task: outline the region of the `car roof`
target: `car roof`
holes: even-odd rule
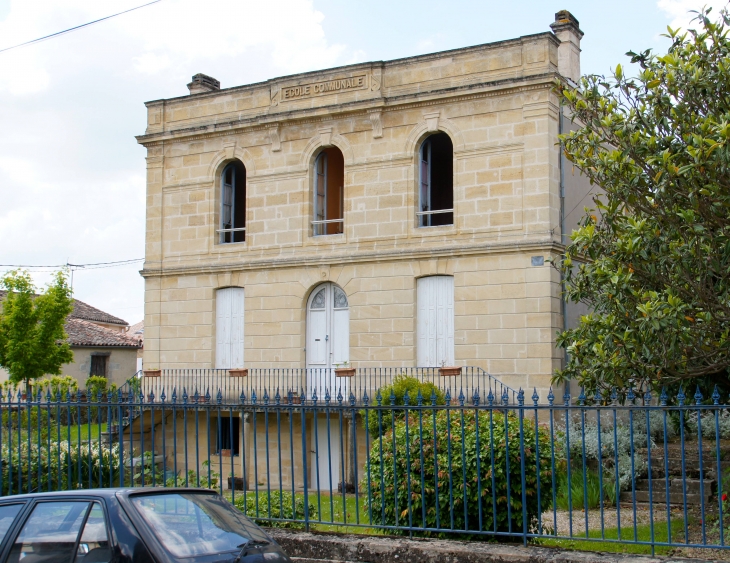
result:
[[[188,493],[219,494],[215,491],[210,489],[198,488],[183,488],[147,487],[131,488],[133,487],[120,487],[114,488],[75,489],[73,490],[29,493],[2,497],[0,501],[19,500],[42,498],[67,497],[72,496],[76,497],[91,496],[105,498],[112,498],[118,495],[125,496],[141,494]]]

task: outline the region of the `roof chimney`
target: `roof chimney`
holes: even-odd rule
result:
[[[558,72],[564,77],[576,83],[577,83],[580,77],[580,41],[584,34],[580,29],[578,20],[567,10],[561,10],[555,14],[555,21],[550,26],[554,33],[561,43],[558,49]]]
[[[198,73],[192,77],[192,82],[187,84],[189,90],[191,95],[200,93],[216,91],[220,90],[220,82],[214,78],[201,73]]]

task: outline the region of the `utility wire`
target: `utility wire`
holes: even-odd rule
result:
[[[79,29],[129,12],[160,2],[162,0],[154,0],[151,2],[117,13],[86,23],[61,31],[32,40],[9,47],[0,49],[0,53],[31,44],[39,42],[74,31]]]
[[[92,269],[108,267],[113,267],[125,265],[143,261],[144,258],[118,261],[81,264],[73,264],[68,262],[64,264],[52,265],[36,265],[4,264],[0,264],[0,267],[5,268],[28,268],[32,269],[45,268],[62,268],[66,267],[75,268],[87,268]]]

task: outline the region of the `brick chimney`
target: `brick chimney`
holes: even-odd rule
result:
[[[555,22],[549,25],[561,43],[558,49],[558,72],[564,77],[569,79],[575,83],[577,83],[580,77],[580,41],[584,34],[580,29],[578,20],[567,10],[561,10],[555,14]]]
[[[187,84],[189,90],[191,95],[200,93],[216,91],[220,90],[220,82],[214,78],[201,73],[198,73],[192,77],[192,82]]]

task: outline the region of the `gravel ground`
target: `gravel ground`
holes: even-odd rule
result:
[[[570,527],[571,513],[564,511],[557,511],[554,515],[551,510],[542,514],[543,524],[551,532],[557,522],[557,535],[570,536]],[[625,532],[630,538],[633,531],[634,515],[632,505],[620,505],[620,511],[622,538]],[[575,509],[572,513],[572,536],[585,535],[585,511]],[[603,520],[605,529],[618,528],[618,510],[614,507],[603,509]],[[601,510],[588,510],[588,530],[593,531],[601,530]],[[650,513],[648,508],[637,508],[636,515],[636,521],[637,525],[650,523]],[[666,509],[654,509],[654,523],[666,522]],[[679,517],[681,512],[672,510],[672,517]]]

